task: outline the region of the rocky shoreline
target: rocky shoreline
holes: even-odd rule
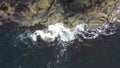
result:
[[[116,3],[116,0],[105,0],[111,2],[108,6],[108,8],[103,9],[103,8],[105,6],[103,5],[100,10],[100,4],[99,6],[99,10],[95,9],[95,8],[91,10],[87,9],[89,13],[85,14],[88,12],[83,13],[79,12],[72,13],[77,10],[75,10],[63,13],[65,12],[63,11],[66,10],[71,9],[70,7],[62,10],[61,9],[65,6],[59,6],[59,10],[54,7],[51,8],[47,16],[46,13],[43,18],[45,18],[45,20],[43,19],[42,23],[40,22],[36,22],[36,23],[30,20],[34,20],[32,18],[26,19],[30,21],[31,22],[26,22],[26,20],[23,16],[22,20],[13,19],[14,15],[9,16],[0,9],[0,68],[120,68],[120,60],[119,62],[120,56],[120,8],[118,7],[113,10],[114,11],[109,13],[107,11],[110,11],[113,6],[113,3]],[[78,29],[77,34],[75,34],[76,38],[71,40],[70,39],[69,33],[71,33],[72,32],[68,31],[76,25],[81,24],[87,24],[91,27],[84,30],[80,30],[83,28],[79,26],[79,30]],[[47,41],[41,38],[41,37],[45,37],[46,38],[55,34],[55,30],[60,32],[62,33],[53,37],[56,39],[52,42],[47,42]],[[61,22],[65,26],[62,30],[64,31],[60,31],[58,30],[61,28],[57,27],[56,27],[51,30],[52,31],[48,30],[49,26],[52,25],[52,27],[54,27],[56,23],[58,23]],[[40,37],[39,33],[37,37],[36,29],[37,30],[46,32]],[[91,1],[89,0],[59,0],[62,1],[74,1],[74,3],[76,3],[75,1],[86,1]],[[30,37],[34,37],[35,36],[28,37],[32,34],[35,34],[37,40],[35,41]],[[61,40],[68,38],[70,41],[66,41],[61,42]],[[2,1],[4,0],[0,0],[0,3],[4,2]],[[96,39],[93,37],[97,35]],[[16,0],[19,1],[25,1],[23,0]],[[24,0],[27,1],[33,1],[31,0]],[[99,29],[99,27],[95,27],[101,25]],[[98,0],[94,0],[92,0],[93,1],[98,1]],[[102,9],[106,12],[101,11]],[[108,13],[109,14],[107,15],[104,13]],[[33,0],[36,1],[40,1],[38,0]],[[40,0],[43,1],[47,1],[45,0]],[[102,1],[104,0],[99,0],[101,2]],[[46,19],[46,15],[47,17],[47,22]],[[66,29],[67,27],[67,30],[63,30]],[[43,36],[46,35],[47,37]],[[39,16],[38,19],[40,19]],[[62,37],[59,36],[63,35],[62,36]],[[15,0],[10,0],[13,1]],[[73,3],[69,4],[70,5]],[[111,8],[110,6],[111,3]],[[62,13],[59,12],[64,12]]]
[[[93,27],[96,26],[97,26],[103,23],[110,22],[114,22],[118,19],[119,15],[120,12],[117,13],[119,3],[118,1],[120,0],[95,0],[91,1],[87,0],[36,0],[33,2],[32,2],[33,0],[27,1],[29,2],[23,0],[23,1],[16,0],[10,1],[6,0],[4,1],[0,0],[1,1],[0,6],[0,15],[10,19],[15,22],[21,26],[30,26],[39,25],[49,26],[47,25],[55,24],[60,22],[64,23],[65,26],[71,28],[77,25],[78,24],[82,23],[86,23]],[[11,5],[14,3],[15,3],[15,5]],[[79,5],[80,4],[82,5]]]

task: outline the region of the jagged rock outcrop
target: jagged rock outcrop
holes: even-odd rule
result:
[[[8,17],[14,21],[19,22],[17,23],[23,26],[34,26],[36,24],[41,24],[46,26],[52,24],[60,22],[62,22],[68,27],[73,27],[78,24],[83,23],[87,23],[91,25],[91,26],[95,26],[105,22],[113,22],[117,19],[115,18],[118,17],[116,13],[116,9],[119,3],[118,0],[85,0],[0,0],[0,15],[2,15],[6,17]]]

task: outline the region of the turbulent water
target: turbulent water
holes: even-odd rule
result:
[[[25,27],[19,26],[15,24],[1,24],[0,27],[0,68],[119,68],[120,66],[119,64],[120,62],[120,22],[116,21],[118,22],[112,23],[106,23],[102,24],[99,26],[94,28],[90,28],[89,25],[83,23],[76,26],[75,28],[71,29],[64,27],[65,26],[61,23],[58,23],[53,25],[49,25],[49,26],[43,29],[39,30],[32,31],[29,29]]]
[[[31,35],[32,39],[35,41],[37,41],[37,36],[40,36],[41,39],[45,41],[50,41],[48,42],[53,41],[55,41],[55,39],[60,39],[57,41],[61,41],[66,42],[71,41],[77,38],[79,38],[75,36],[77,35],[81,35],[84,39],[94,39],[98,37],[100,35],[107,35],[105,36],[111,35],[116,33],[116,29],[115,24],[109,23],[102,24],[102,25],[96,28],[90,29],[89,28],[87,24],[82,24],[78,25],[74,28],[75,29],[71,31],[69,28],[65,28],[62,23],[58,23],[54,25],[50,25],[49,24],[48,29],[41,30],[37,30],[32,34]]]

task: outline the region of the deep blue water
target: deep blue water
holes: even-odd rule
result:
[[[20,39],[19,35],[24,33],[24,37],[25,35],[26,37],[25,33],[29,32],[30,30],[27,28],[18,26],[17,24],[12,24],[6,23],[8,24],[2,24],[4,25],[0,26],[0,68],[120,68],[120,24],[116,25],[117,29],[117,31],[114,35],[106,36],[102,35],[99,37],[98,38],[89,40],[83,39],[84,40],[83,42],[79,42],[78,39],[75,39],[73,43],[68,43],[67,50],[62,57],[61,55],[60,57],[60,51],[62,48],[62,44],[57,45],[57,41],[52,43],[48,43],[43,41],[40,39],[39,38],[37,43],[33,43],[33,42],[30,38]]]

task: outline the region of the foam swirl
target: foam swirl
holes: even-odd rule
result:
[[[56,23],[58,24],[50,25],[49,25],[47,29],[39,30],[37,30],[29,36],[35,41],[37,41],[37,37],[40,36],[42,40],[50,42],[52,42],[56,40],[56,38],[60,40],[58,41],[68,42],[66,41],[71,41],[75,39],[76,39],[76,35],[75,37],[76,34],[81,36],[85,39],[94,39],[98,37],[100,36],[98,35],[106,35],[104,36],[112,35],[116,33],[116,29],[118,28],[116,28],[114,23],[105,23],[100,26],[99,26],[96,28],[89,29],[89,25],[87,24],[83,24],[85,23],[77,25],[74,29],[75,30],[71,30],[70,28],[63,27],[65,26],[61,23]]]

